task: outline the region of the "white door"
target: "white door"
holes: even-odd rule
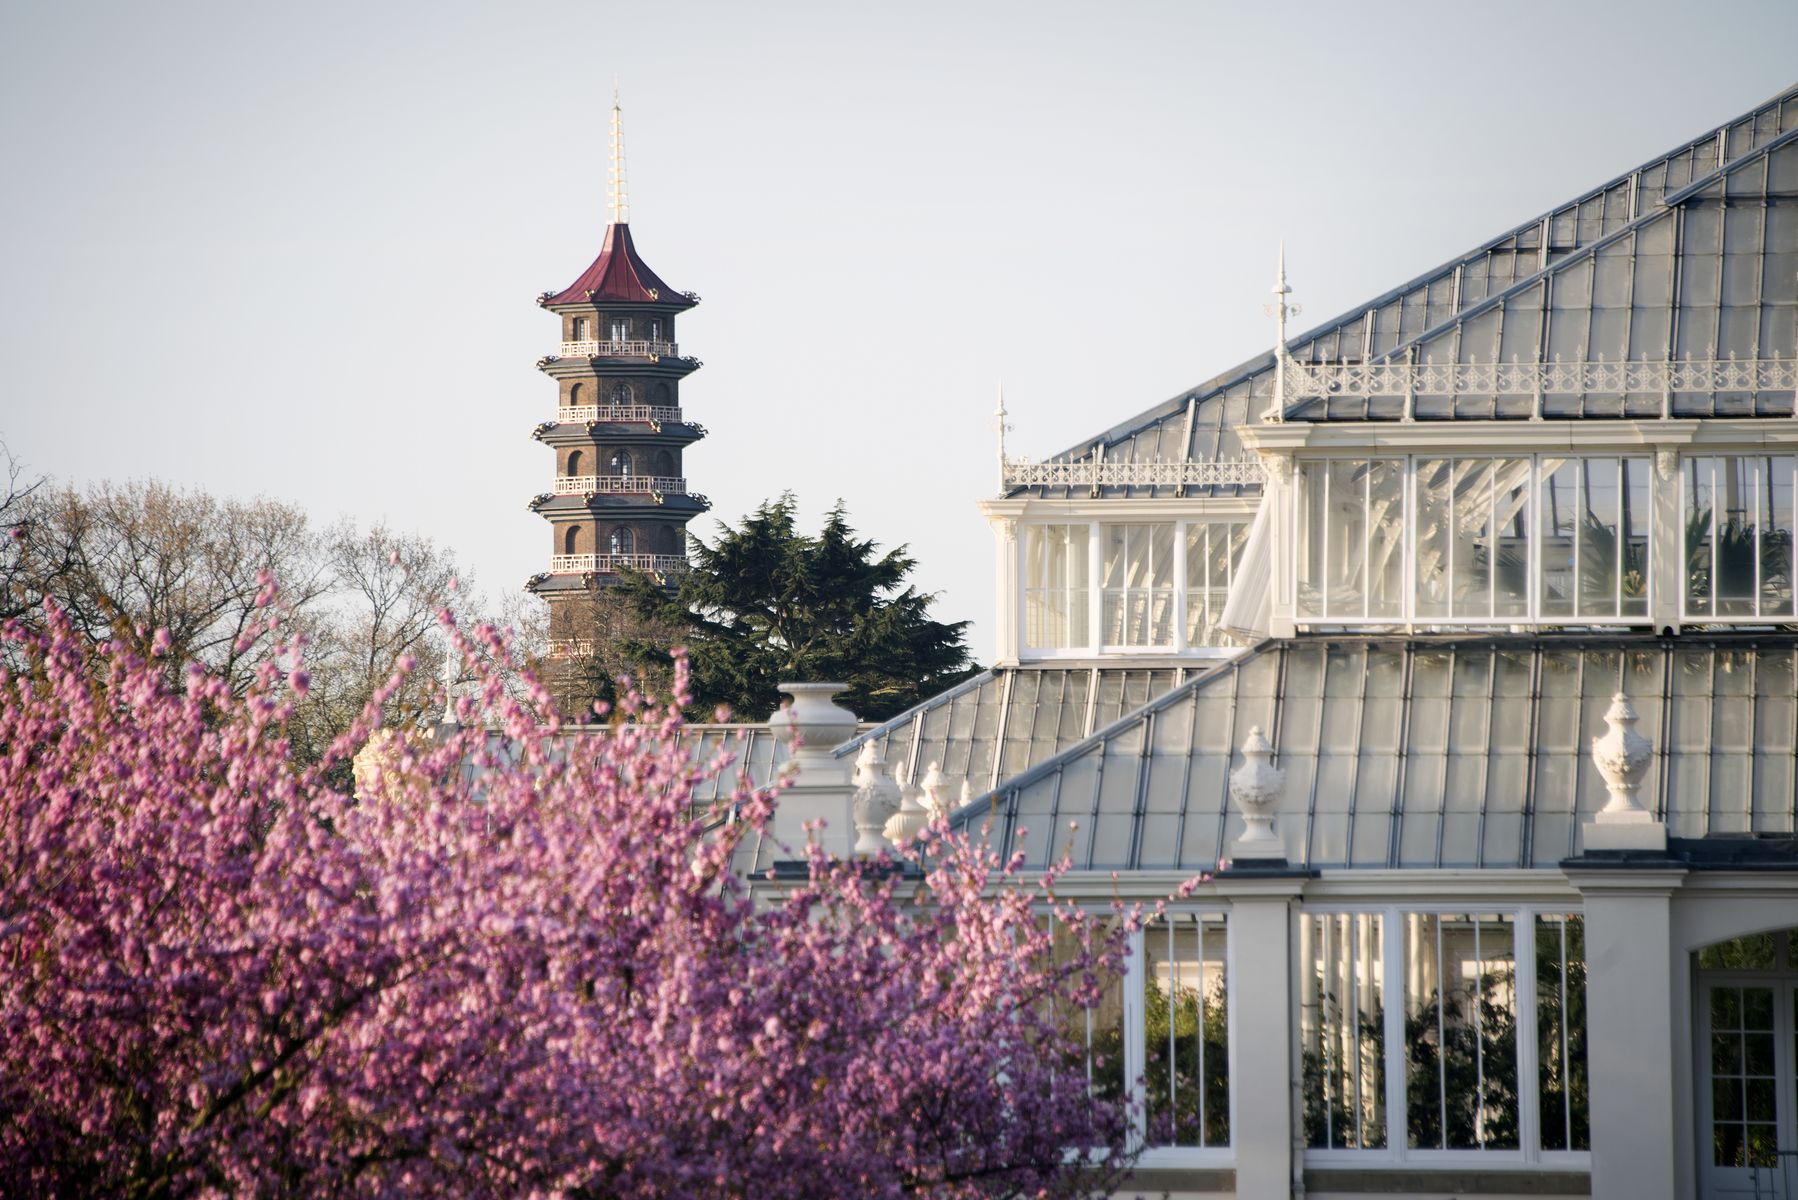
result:
[[[1793,1129],[1798,1092],[1794,1088],[1794,1005],[1798,984],[1787,971],[1775,972],[1700,972],[1697,1017],[1701,1065],[1698,1103],[1700,1175],[1704,1197],[1763,1197],[1769,1200],[1798,1200],[1798,1140]]]

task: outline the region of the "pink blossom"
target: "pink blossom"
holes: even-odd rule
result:
[[[380,697],[318,766],[296,766],[285,733],[292,697],[271,665],[241,698],[198,670],[173,690],[161,669],[123,647],[95,660],[54,610],[43,633],[0,631],[29,669],[1,677],[0,812],[8,856],[0,869],[0,1195],[552,1196],[577,1192],[637,1198],[709,1194],[799,1199],[825,1188],[866,1197],[1084,1195],[1110,1190],[1128,1164],[1126,1104],[1092,1094],[1055,1014],[1095,1005],[1135,918],[1089,917],[1041,888],[1018,877],[1022,862],[939,823],[902,887],[889,864],[836,863],[810,848],[806,878],[752,895],[730,866],[766,830],[778,798],[738,778],[717,806],[696,809],[696,787],[727,770],[728,756],[697,764],[681,746],[679,708],[626,694],[613,731],[565,738],[548,708],[519,704],[490,683],[511,652],[500,632],[444,626],[476,682],[467,729],[443,739],[407,738],[359,798],[331,783],[378,723]],[[295,661],[288,645],[267,648],[268,663]],[[295,692],[307,685],[297,664],[284,681]]]

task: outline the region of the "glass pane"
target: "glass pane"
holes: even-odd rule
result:
[[[1188,523],[1186,535],[1187,642],[1195,646],[1232,644],[1232,640],[1218,626],[1247,541],[1249,524],[1245,522]]]
[[[1173,523],[1103,525],[1102,529],[1103,562],[1102,635],[1104,644],[1122,646],[1172,645],[1173,624]]]
[[[1409,1146],[1425,1149],[1514,1149],[1519,1145],[1514,965],[1511,916],[1504,914],[1443,915],[1406,914],[1406,966],[1407,1117]]]
[[[1777,967],[1777,933],[1763,932],[1707,946],[1699,951],[1699,967],[1704,970],[1771,970]],[[1738,1019],[1732,1016],[1731,1023]]]
[[[1101,980],[1098,996],[1090,1008],[1063,1000],[1055,1004],[1053,1014],[1063,1036],[1063,1050],[1067,1067],[1083,1071],[1094,1094],[1111,1101],[1125,1096],[1123,1041],[1123,976],[1114,972]],[[1045,916],[1039,919],[1050,923],[1052,931],[1052,962],[1063,967],[1079,958],[1087,937],[1100,938],[1103,922],[1095,918],[1089,927],[1075,930],[1057,917]]]
[[[1540,597],[1540,613],[1546,617],[1572,617],[1574,610],[1574,597],[1579,576],[1576,569],[1581,550],[1578,483],[1579,469],[1575,462],[1544,458],[1541,463],[1541,513],[1542,531]]]
[[[1590,1150],[1589,1089],[1586,1066],[1586,1020],[1583,918],[1577,914],[1536,916],[1536,943],[1538,1090],[1542,1150]]]
[[[1772,1024],[1773,994],[1771,987],[1710,987],[1709,1004],[1712,1041],[1710,1098],[1714,1165],[1725,1167],[1771,1167],[1776,1165],[1778,1105]]]
[[[1042,649],[1086,646],[1088,642],[1087,613],[1088,527],[1084,525],[1027,526],[1025,532],[1025,642],[1029,647]]]
[[[1303,1086],[1303,1119],[1308,1146],[1320,1148],[1378,1149],[1385,1146],[1384,1079],[1383,917],[1378,913],[1305,915],[1300,921],[1301,959],[1306,973],[1301,981],[1301,1066]]]
[[[1225,968],[1225,925],[1222,917],[1174,914],[1151,923],[1144,931],[1145,971],[1144,1079],[1148,1145],[1223,1146],[1229,1143],[1228,1035]]]

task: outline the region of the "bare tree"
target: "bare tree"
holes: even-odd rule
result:
[[[0,528],[5,534],[5,543],[0,548],[0,621],[24,617],[40,609],[46,594],[75,566],[76,546],[57,525],[44,521],[44,507],[40,495],[48,483],[43,476],[28,477],[24,464],[0,442],[0,472],[4,473],[4,483],[0,485]]]

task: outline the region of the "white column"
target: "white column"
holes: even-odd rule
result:
[[[1297,1018],[1293,982],[1293,907],[1305,881],[1301,874],[1234,878],[1228,872],[1216,878],[1216,894],[1231,899],[1229,946],[1229,1008],[1232,1147],[1236,1164],[1235,1194],[1245,1200],[1286,1200],[1293,1195],[1295,1169],[1302,1163],[1296,1145],[1300,1134],[1295,1111]]]
[[[1683,868],[1617,868],[1567,868],[1567,878],[1583,894],[1587,972],[1587,1030],[1593,1200],[1672,1200],[1690,1190],[1679,1186],[1675,1147],[1682,1131],[1676,1128],[1675,1053],[1682,1040],[1675,1037],[1673,991],[1679,980],[1674,969],[1670,898],[1687,874]]]
[[[1654,630],[1679,627],[1685,576],[1685,556],[1682,544],[1684,525],[1679,506],[1679,457],[1676,449],[1658,448],[1654,455],[1651,479],[1649,570],[1650,578],[1650,617]]]
[[[1021,614],[1024,603],[1021,584],[1019,522],[1014,518],[1004,517],[992,520],[995,536],[995,601],[996,623],[995,660],[997,664],[1014,665],[1019,659]]]
[[[1295,632],[1294,568],[1297,548],[1292,535],[1294,514],[1294,459],[1289,453],[1266,453],[1261,456],[1264,469],[1263,504],[1270,506],[1271,536],[1270,611],[1269,634],[1274,637],[1291,637]]]

